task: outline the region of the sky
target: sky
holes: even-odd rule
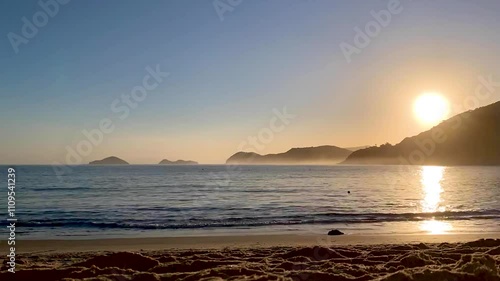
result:
[[[411,109],[415,99],[427,91],[439,92],[453,106],[450,115],[498,101],[500,89],[487,97],[474,96],[481,77],[500,82],[500,1],[438,1],[386,0],[368,1],[298,0],[278,1],[248,0],[96,1],[41,0],[37,1],[0,1],[0,8],[0,147],[0,164],[79,164],[113,155],[135,164],[154,164],[163,159],[186,159],[208,164],[224,163],[227,158],[239,150],[252,151],[263,154],[282,152],[294,147],[329,145],[349,147],[397,142],[432,127],[419,121]]]

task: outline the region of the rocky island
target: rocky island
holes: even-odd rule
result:
[[[197,165],[198,163],[199,162],[187,160],[182,160],[172,161],[165,159],[163,159],[163,160],[159,162],[159,164],[164,165]]]
[[[103,158],[105,159],[92,161],[88,164],[93,165],[128,165],[129,163],[117,157],[113,156],[105,158]]]

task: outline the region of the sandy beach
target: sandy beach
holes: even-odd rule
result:
[[[44,240],[20,241],[17,250],[15,274],[7,272],[3,266],[0,280],[225,280],[500,280],[500,234],[421,235],[363,236],[288,235],[217,236],[81,240]],[[5,258],[6,252],[3,246],[1,254]]]

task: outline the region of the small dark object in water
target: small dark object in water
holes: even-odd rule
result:
[[[352,192],[349,191],[346,193],[350,194]]]
[[[344,235],[344,233],[336,229],[334,230],[332,230],[328,232],[328,235]]]

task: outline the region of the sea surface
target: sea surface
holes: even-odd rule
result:
[[[208,165],[185,166],[131,165],[127,166],[72,166],[70,172],[62,176],[57,176],[52,166],[13,166],[16,171],[16,201],[17,235],[22,239],[84,239],[120,237],[146,237],[264,233],[298,233],[321,234],[336,228],[348,234],[424,234],[500,232],[500,167],[377,166],[242,166]],[[0,176],[4,179],[5,215],[7,210],[7,166],[0,166]]]

